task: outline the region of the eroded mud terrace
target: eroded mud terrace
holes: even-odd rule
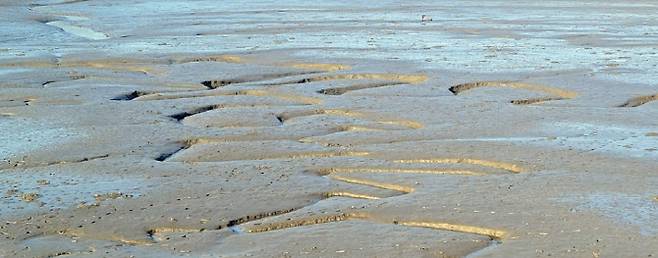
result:
[[[352,3],[332,1],[312,6],[300,1],[266,2],[169,1],[37,0],[0,2],[2,35],[0,39],[0,228],[0,257],[130,256],[141,257],[573,257],[648,257],[657,255],[658,124],[651,118],[656,116],[655,40],[650,37],[658,7],[654,2],[545,2],[473,1],[449,3]],[[434,17],[420,21],[421,14]]]

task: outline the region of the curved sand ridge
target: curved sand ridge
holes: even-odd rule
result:
[[[127,58],[115,58],[93,59],[86,60],[70,57],[62,57],[64,58],[38,59],[29,59],[9,60],[0,62],[0,67],[14,67],[37,68],[57,68],[61,67],[72,68],[88,68],[104,70],[116,71],[139,72],[137,73],[147,74],[158,71],[153,67],[153,63],[148,60],[133,59]]]
[[[292,111],[279,114],[277,117],[282,123],[296,118],[319,115],[339,116],[357,118],[370,120],[374,120],[376,123],[394,125],[405,127],[412,129],[418,129],[423,128],[422,124],[415,121],[402,119],[393,119],[393,120],[373,118],[373,115],[362,112],[349,110],[339,109],[316,109],[314,110]]]
[[[440,175],[462,175],[467,176],[486,175],[483,173],[466,170],[434,169],[413,169],[391,168],[372,168],[357,167],[353,168],[339,168],[317,169],[309,170],[314,174],[345,183],[360,185],[394,191],[404,194],[414,193],[415,188],[403,185],[382,182],[366,179],[345,176],[341,174],[366,173],[381,173],[398,174],[410,173]],[[368,213],[342,213],[333,215],[311,216],[303,218],[290,219],[280,222],[259,223],[252,225],[245,226],[245,232],[258,233],[291,228],[351,220],[364,220],[379,223],[387,223]],[[494,240],[501,240],[509,234],[504,230],[475,226],[433,221],[397,220],[387,222],[398,225],[414,227],[423,227],[435,229],[482,235],[487,236]],[[515,164],[493,161],[467,158],[463,159],[447,158],[439,159],[407,160],[396,160],[395,163],[424,163],[447,164],[470,164],[499,169],[514,173],[519,173],[525,170]],[[342,197],[371,200],[378,200],[392,196],[383,197],[345,191],[323,193],[327,198],[334,197]]]
[[[553,87],[536,84],[527,83],[515,81],[481,81],[477,82],[473,82],[454,85],[448,89],[455,95],[458,95],[466,91],[484,87],[504,88],[521,89],[548,94],[552,96],[536,98],[513,100],[509,102],[519,105],[535,104],[548,101],[570,99],[574,98],[578,95],[576,92]]]
[[[423,125],[414,121],[402,119],[391,119],[372,117],[372,114],[349,110],[327,109],[314,109],[312,110],[302,110],[286,112],[280,114],[276,116],[281,125],[285,126],[287,122],[296,118],[314,116],[324,115],[355,118],[371,121],[377,124],[386,125],[398,126],[404,129],[418,129],[423,127]],[[328,131],[321,134],[307,137],[290,139],[303,143],[317,143],[312,140],[313,137],[342,132],[351,131],[360,132],[390,130],[393,128],[386,129],[373,127],[355,125],[343,124],[334,127]],[[179,155],[184,151],[197,144],[208,144],[218,142],[231,142],[242,141],[238,138],[226,139],[221,138],[213,139],[207,139],[201,138],[184,141],[179,149],[171,153],[164,153],[155,160],[162,161],[168,160],[174,155]],[[220,104],[207,106],[184,112],[177,113],[169,116],[179,121],[183,121],[188,117],[219,109],[228,107]],[[277,159],[289,159],[327,156],[342,156],[343,151],[327,151],[325,152],[300,152],[296,154],[284,155],[277,158],[271,157]],[[273,105],[245,105],[247,106],[236,105],[235,107],[246,108],[269,107],[273,107]],[[243,140],[248,141],[253,141],[252,137],[248,136]],[[291,107],[291,104],[286,107]]]
[[[655,95],[648,95],[636,97],[630,99],[626,102],[623,104],[619,105],[619,107],[637,107],[648,103],[653,101],[657,101],[658,99],[658,94],[653,94]]]
[[[484,175],[483,173],[469,170],[414,168],[387,168],[357,167],[347,168],[335,167],[333,168],[312,170],[315,174],[345,183],[359,185],[393,191],[403,194],[411,193],[416,190],[412,187],[341,175],[340,174],[366,173],[375,174],[387,173],[398,174],[462,175],[469,176]],[[377,221],[367,214],[349,213],[342,214],[303,218],[275,223],[261,223],[257,226],[247,226],[245,232],[255,233],[304,226],[356,219],[360,220]],[[507,235],[506,231],[474,226],[430,221],[394,221],[393,224],[415,227],[420,227],[484,235],[488,236],[493,239],[500,239]],[[521,173],[523,169],[514,164],[485,160],[469,159],[444,158],[440,159],[394,160],[395,163],[467,164],[500,169],[514,173]],[[277,115],[277,119],[283,124],[296,118],[323,115],[339,116],[357,118],[369,118],[368,114],[351,110],[331,109],[314,109],[312,110],[290,111]],[[414,83],[424,81],[427,77],[401,77],[396,75],[364,74],[316,77],[304,79],[297,83],[304,83],[314,81],[342,79],[390,79]],[[338,197],[371,200],[378,200],[387,197],[375,196],[370,194],[347,191],[332,191],[321,193],[321,199]],[[308,158],[346,156],[369,156],[367,152],[330,152],[323,153],[308,153],[282,156],[281,158]],[[412,129],[418,129],[424,127],[420,123],[403,120],[374,120],[379,123],[400,125]],[[239,221],[244,223],[262,218],[277,216],[295,211],[300,208],[296,208],[279,212],[274,212],[266,216],[249,216]],[[208,106],[192,112],[187,112],[172,116],[180,120],[186,117],[218,108],[218,106]],[[177,229],[158,228],[150,230],[150,235],[165,232],[173,232]],[[197,232],[197,229],[182,230],[188,232]],[[237,226],[242,223],[230,223],[230,226]],[[189,142],[187,148],[192,145],[197,142]]]
[[[214,55],[194,57],[185,57],[172,59],[170,63],[177,63],[179,64],[197,62],[223,62],[228,63],[251,64],[257,64],[260,62],[258,59],[236,55],[230,55],[226,54],[224,55]],[[274,66],[289,67],[298,69],[309,70],[316,70],[328,72],[351,69],[351,66],[343,64],[317,63],[289,62],[277,62],[277,63],[270,64]]]
[[[255,215],[251,215],[231,221],[224,226],[220,226],[217,230],[229,227],[239,227],[231,230],[235,232],[260,233],[272,231],[352,220],[358,220],[376,223],[382,223],[413,227],[420,227],[486,236],[493,240],[500,241],[510,234],[504,230],[477,226],[425,220],[412,220],[396,219],[391,221],[366,212],[352,213],[340,213],[320,216],[314,215],[292,219],[285,219],[281,222],[258,222],[263,219],[274,220],[281,216],[294,213],[304,207],[299,207]],[[400,194],[385,197],[347,191],[334,191],[321,193],[319,201],[329,198],[350,198],[368,200],[376,200],[414,192],[415,188],[404,185],[388,183],[342,175],[342,174],[365,173],[388,173],[392,174],[407,173],[442,175],[463,175],[467,176],[480,175],[486,175],[483,173],[465,170],[431,169],[362,168],[344,168],[310,169],[311,173],[344,183],[365,186],[398,192]],[[466,158],[462,159],[452,158],[437,158],[433,159],[411,160],[395,160],[396,163],[421,163],[450,164],[468,164],[499,169],[514,173],[518,173],[525,170],[515,164],[486,160]],[[150,229],[147,233],[156,241],[160,238],[158,234],[177,232],[191,233],[205,231],[204,229],[174,228],[161,227]]]
[[[42,0],[1,2],[4,28],[0,56],[1,89],[0,120],[8,130],[4,138],[8,145],[42,145],[40,134],[56,130],[52,137],[68,141],[28,150],[17,149],[0,164],[2,179],[0,257],[113,256],[212,256],[477,257],[542,256],[641,257],[656,256],[656,143],[656,97],[654,66],[656,38],[650,37],[658,8],[654,4],[617,2],[538,4],[528,1],[397,3],[335,1],[304,8],[297,2],[164,1]],[[35,119],[40,125],[22,128],[13,124]],[[604,24],[591,22],[591,17],[607,17]]]
[[[380,190],[362,192],[349,189],[340,189],[315,193],[316,202],[300,207],[286,207],[268,212],[246,215],[229,221],[214,228],[180,227],[170,227],[164,226],[152,227],[145,231],[146,240],[139,240],[117,237],[110,240],[136,245],[155,243],[162,240],[165,235],[172,233],[195,233],[211,230],[229,230],[235,233],[243,232],[257,233],[344,221],[365,221],[374,223],[426,228],[487,236],[492,240],[501,240],[510,235],[506,230],[434,220],[398,219],[383,218],[381,214],[370,212],[346,213],[338,213],[326,215],[304,215],[300,218],[282,219],[297,212],[325,199],[349,198],[364,201],[375,201],[414,193],[417,189],[409,185],[356,177],[355,174],[367,174],[371,176],[411,174],[431,176],[486,176],[492,173],[468,169],[413,167],[397,167],[393,166],[352,166],[309,169],[314,175],[345,184]],[[287,124],[294,125],[294,120],[301,118],[315,119],[314,116],[335,116],[369,121],[377,124],[398,126],[404,130],[423,129],[423,124],[415,121],[403,119],[391,119],[372,113],[346,109],[313,108],[298,110],[299,106],[314,106],[322,103],[322,98],[285,93],[279,93],[266,89],[226,90],[220,88],[228,85],[244,83],[257,83],[274,79],[285,79],[289,77],[312,75],[323,73],[320,68],[340,70],[344,68],[333,65],[305,64],[309,71],[262,74],[207,83],[205,90],[157,92],[150,93],[137,91],[117,99],[138,101],[188,99],[212,96],[224,96],[247,95],[259,97],[272,97],[291,102],[290,104],[223,104],[207,105],[170,115],[173,119],[183,122],[189,117],[215,110],[231,108],[265,108],[274,107],[292,110],[279,113],[276,117],[282,125]],[[210,160],[210,162],[236,161],[315,159],[350,157],[371,158],[371,153],[346,149],[332,150],[273,152],[266,156],[252,155],[224,160]],[[467,158],[427,158],[423,159],[411,159],[389,160],[394,164],[472,165],[504,171],[508,173],[517,174],[527,170],[515,164],[490,160]],[[399,84],[417,84],[425,81],[428,77],[421,75],[383,74],[377,73],[360,73],[355,74],[321,75],[297,80],[294,84],[333,80],[384,80]],[[538,85],[514,82],[479,82],[454,86],[451,90],[456,94],[479,87],[501,87],[518,88],[547,93],[562,99],[575,97],[575,93],[555,88]],[[180,161],[177,157],[182,152],[198,144],[212,144],[214,140],[200,138],[184,142],[181,148],[172,153],[164,154],[156,160],[173,162]],[[341,124],[338,131],[355,131],[386,130],[366,126]],[[209,61],[244,62],[239,57],[214,57],[203,59],[196,58],[188,61],[197,62]],[[71,230],[65,234],[76,236],[84,235],[83,231]],[[101,69],[105,67],[94,63],[85,63]],[[303,138],[297,140],[302,143],[313,143]],[[386,194],[377,194],[387,190]],[[192,163],[196,161],[181,160]]]

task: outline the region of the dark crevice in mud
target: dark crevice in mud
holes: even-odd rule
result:
[[[490,84],[489,82],[474,82],[472,83],[467,83],[455,85],[450,87],[448,90],[455,95],[457,95],[462,92],[470,90],[475,88],[484,87]]]
[[[274,85],[297,84],[303,84],[324,81],[345,80],[349,81],[362,80],[371,80],[386,81],[385,84],[394,83],[416,84],[425,81],[426,77],[423,75],[403,74],[387,73],[357,73],[355,74],[343,74],[321,75],[313,77],[308,77],[296,80],[265,84],[266,85]],[[374,83],[372,84],[365,84],[365,87],[376,87],[378,83]]]
[[[302,219],[290,220],[285,222],[265,224],[259,225],[248,230],[251,233],[261,233],[299,227],[331,223],[350,220],[353,219],[359,219],[357,215],[346,213],[341,213],[339,214],[323,216],[315,216],[309,217]]]
[[[33,3],[28,6],[34,7],[47,6],[65,5],[68,4],[73,4],[75,3],[86,2],[90,0],[69,0],[71,1],[66,1],[55,3],[49,3],[45,4]]]
[[[650,95],[637,97],[629,99],[627,102],[616,107],[637,107],[648,103],[654,101],[658,101],[658,94],[654,94],[656,95]]]
[[[47,81],[41,84],[43,85],[41,86],[45,86],[44,87],[49,84],[57,82],[58,81],[52,80],[48,80],[50,81]]]
[[[147,237],[153,241],[155,241],[154,235],[157,233],[155,229],[150,229],[145,233],[147,233]]]
[[[304,84],[319,81],[323,81],[319,79],[307,77],[299,80],[294,80],[282,82],[274,83],[270,83],[264,85],[271,86],[281,85],[292,84]]]
[[[209,105],[193,109],[189,111],[180,112],[169,116],[168,117],[172,118],[179,122],[183,120],[188,117],[215,110],[219,109],[228,108],[245,108],[268,107],[279,107],[284,106],[282,107],[297,106],[306,106],[309,104],[299,104],[277,105],[262,104],[240,105],[230,105],[217,104],[213,105]],[[279,120],[279,122],[283,123],[283,119],[280,115],[275,117]],[[235,95],[241,95],[239,93]]]
[[[377,83],[367,84],[355,85],[347,87],[328,88],[317,91],[319,93],[327,95],[341,95],[351,91],[353,91],[372,88],[376,88],[390,86],[401,85],[406,83],[400,82],[385,82],[383,83]]]
[[[50,80],[43,83],[42,84],[43,87],[45,87],[50,84],[53,83],[67,81],[72,81],[79,80],[87,78],[87,76],[83,75],[76,75],[74,76],[69,76],[69,79],[71,80]]]
[[[187,117],[210,111],[217,109],[223,108],[226,106],[222,105],[211,105],[202,107],[189,111],[183,112],[168,116],[178,121],[181,121]]]
[[[86,157],[78,160],[68,161],[63,161],[51,162],[46,164],[47,166],[59,164],[72,163],[81,163],[99,159],[107,158],[111,155],[107,154],[106,154],[104,155],[94,156],[90,157]]]
[[[298,207],[255,214],[256,215],[249,215],[242,217],[230,220],[227,223],[216,226],[213,230],[217,230],[228,229],[235,233],[239,233],[241,231],[234,228],[242,224],[262,219],[275,216],[283,215],[300,209],[307,206],[301,206],[303,207]],[[187,229],[183,228],[163,227],[155,227],[146,231],[147,236],[152,242],[157,242],[156,235],[160,233],[181,232],[203,232],[207,230],[206,228],[191,228]]]
[[[201,142],[205,141],[201,139],[191,139],[189,140],[179,141],[177,148],[169,152],[162,153],[162,154],[155,158],[156,161],[160,161],[160,162],[168,160],[170,158],[176,154],[187,149],[200,142]]]
[[[118,96],[111,99],[111,100],[115,100],[124,101],[132,100],[141,96],[152,94],[151,92],[135,91],[132,92],[128,94]]]
[[[272,211],[272,212],[261,213],[253,215],[249,215],[229,221],[225,226],[226,227],[231,227],[246,223],[252,221],[261,219],[269,217],[276,216],[292,212],[297,210],[301,208],[297,207],[296,208],[292,208],[283,210]],[[221,226],[220,226],[216,229],[220,229],[223,227]]]
[[[154,159],[157,161],[158,161],[162,162],[165,161],[172,156],[178,152],[184,149],[180,148],[172,152],[164,153]]]
[[[477,81],[479,82],[474,82],[459,84],[453,86],[448,89],[455,95],[457,95],[463,92],[477,88],[487,87],[494,88],[502,88],[524,90],[545,93],[551,96],[514,100],[509,102],[516,105],[530,105],[548,101],[565,100],[575,98],[578,94],[572,91],[538,84],[527,83],[516,81]]]
[[[527,99],[513,100],[509,102],[515,105],[528,105],[535,104],[543,102],[551,101],[564,100],[564,98],[558,97],[542,97],[538,98],[533,98]]]
[[[276,116],[277,119],[282,123],[284,123],[289,120],[296,118],[309,116],[327,114],[327,110],[320,109],[316,109],[314,110],[308,110],[288,111],[284,112],[277,115]]]
[[[147,101],[166,100],[185,99],[207,97],[220,96],[243,95],[248,95],[242,91],[216,92],[205,90],[197,91],[195,90],[190,91],[177,91],[155,92],[145,92],[137,91],[130,94],[118,96],[111,100],[134,100],[141,97],[145,97]],[[177,94],[179,95],[172,95]]]
[[[17,168],[23,168],[23,169],[39,167],[43,167],[61,164],[82,163],[91,161],[110,157],[110,154],[103,155],[89,157],[85,157],[80,159],[74,160],[63,160],[45,163],[34,163],[36,164],[23,163],[22,161],[14,162],[8,161],[7,166],[0,166],[0,170],[6,169]]]
[[[168,60],[168,64],[184,64],[189,63],[208,62],[212,62],[235,63],[240,63],[240,58],[235,56],[225,55],[220,55],[218,56],[204,56],[190,57],[179,59],[175,58],[171,59]]]
[[[40,16],[42,17],[37,17],[33,18],[33,20],[39,23],[46,24],[50,22],[57,21],[58,19],[50,16],[46,17]]]
[[[244,82],[245,81],[229,80],[210,80],[208,81],[204,81],[200,83],[209,89],[214,89],[225,86],[231,84]]]
[[[182,146],[170,152],[163,153],[154,159],[157,161],[163,162],[167,160],[177,153],[182,151],[190,147],[191,146]]]
[[[279,115],[275,116],[278,121],[279,121],[281,125],[283,125],[285,120],[284,117],[280,116],[282,115]]]
[[[47,257],[51,258],[54,257],[65,256],[74,254],[71,252],[66,251],[64,252],[60,252],[46,256]]]
[[[285,77],[314,74],[321,73],[324,71],[310,71],[306,72],[295,72],[277,73],[267,74],[253,75],[240,78],[227,79],[219,80],[211,80],[203,81],[200,83],[209,89],[214,89],[225,86],[233,84],[246,83],[257,82],[282,78]]]

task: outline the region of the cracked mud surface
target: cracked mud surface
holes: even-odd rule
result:
[[[265,2],[177,1],[36,0],[0,2],[0,103],[0,257],[246,257],[649,257],[658,255],[658,122],[656,37],[658,5],[652,2],[476,1],[416,4],[387,1],[364,3],[330,1],[310,7],[304,1]],[[420,15],[431,15],[433,20],[421,22]]]

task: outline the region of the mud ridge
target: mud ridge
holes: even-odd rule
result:
[[[132,93],[123,97],[118,97],[114,99],[122,100],[149,101],[183,99],[207,97],[228,96],[241,95],[246,96],[269,97],[305,104],[319,104],[323,101],[317,98],[316,98],[290,94],[276,93],[263,90],[241,90],[219,91],[215,89],[210,90],[194,91],[147,93],[143,92]]]
[[[173,59],[169,59],[169,64],[181,64],[197,62],[219,62],[228,63],[245,64],[247,63],[267,66],[288,67],[297,69],[312,70],[327,72],[352,69],[350,65],[330,63],[311,63],[289,62],[267,63],[260,63],[252,58],[243,56],[226,54],[222,54],[218,55],[202,56],[192,57],[188,57]]]
[[[190,111],[187,111],[174,114],[169,116],[177,121],[181,121],[187,117],[206,112],[218,109],[224,108],[226,106],[224,105],[218,104],[216,105],[212,105],[196,108]]]
[[[106,158],[110,157],[110,154],[104,154],[106,155],[101,155],[89,157],[85,157],[80,159],[72,160],[66,160],[44,163],[28,164],[21,161],[15,162],[8,162],[7,165],[0,165],[0,170],[6,169],[19,168],[28,169],[26,168],[45,167],[54,165],[65,164],[69,164],[82,163]]]
[[[284,210],[272,211],[274,212],[261,213],[254,215],[250,215],[229,221],[226,225],[226,227],[231,227],[242,224],[248,222],[261,219],[268,217],[276,216],[292,212],[296,210],[301,209],[299,207],[297,208],[292,208]],[[220,228],[217,229],[221,229],[221,226]]]
[[[69,75],[69,80],[65,80],[68,81],[73,81],[85,79],[88,77],[85,75],[71,75],[70,77]],[[61,82],[63,81],[51,80],[49,81],[45,81],[47,82],[42,83],[42,87],[46,87],[48,85],[52,83]]]
[[[247,161],[277,160],[298,159],[327,158],[338,157],[357,157],[366,156],[370,154],[367,152],[341,151],[317,151],[315,152],[305,152],[286,154],[288,155],[272,156],[256,157],[245,159],[219,160],[213,161],[214,160],[204,161],[182,161],[188,163],[199,163],[210,162],[219,163],[224,162]],[[188,148],[182,148],[177,151],[166,157],[164,161],[165,161],[175,154],[183,151]]]
[[[499,241],[505,238],[509,234],[505,231],[496,229],[467,225],[456,224],[440,222],[420,221],[392,220],[394,221],[380,221],[367,214],[359,213],[341,213],[337,214],[316,216],[310,216],[305,218],[290,220],[283,222],[279,222],[250,226],[245,230],[249,233],[260,233],[312,225],[324,224],[350,220],[361,220],[381,224],[391,224],[412,227],[418,227],[449,231],[462,233],[466,233],[486,236],[493,240]]]
[[[333,167],[331,168],[319,169],[311,171],[317,174],[323,176],[329,175],[333,173],[340,173],[344,174],[361,173],[384,174],[423,174],[446,175],[462,175],[475,176],[484,175],[484,173],[477,172],[469,170],[441,169],[418,168],[406,169],[402,168],[374,167]]]
[[[285,222],[264,224],[257,226],[253,226],[246,229],[246,232],[251,233],[261,233],[271,231],[286,229],[305,226],[312,225],[324,224],[334,222],[344,221],[350,219],[358,217],[358,215],[354,214],[343,213],[341,214],[332,215],[316,216],[310,217],[303,219],[290,220]]]
[[[358,73],[356,74],[340,74],[320,76],[313,77],[309,77],[298,80],[294,80],[282,82],[271,84],[265,84],[269,85],[301,84],[324,81],[337,80],[380,80],[393,81],[398,83],[411,84],[416,84],[424,82],[429,78],[425,75],[421,74],[406,74],[384,73]]]
[[[361,119],[372,120],[378,123],[383,124],[397,125],[413,129],[418,129],[423,127],[423,125],[417,122],[409,120],[392,120],[370,119],[368,114],[356,111],[339,109],[318,109],[314,110],[308,110],[285,112],[277,115],[277,119],[283,123],[287,121],[295,118],[318,115],[328,115],[348,117],[359,118]]]
[[[227,108],[247,108],[268,107],[278,107],[301,106],[305,106],[309,104],[302,104],[280,105],[259,104],[245,105],[232,105],[216,104],[214,105],[210,105],[197,108],[191,110],[178,113],[169,116],[177,121],[181,121],[188,117],[215,110]]]
[[[353,193],[351,192],[342,191],[338,192],[327,192],[322,194],[325,199],[331,198],[334,197],[345,197],[358,199],[377,200],[382,198],[380,197],[363,194]]]
[[[325,71],[308,71],[304,72],[291,72],[281,73],[261,74],[253,75],[237,78],[218,80],[207,80],[200,83],[209,89],[214,89],[225,86],[233,84],[248,83],[255,83],[261,81],[270,80],[288,77],[295,76],[307,75],[312,74],[322,73]]]
[[[349,177],[334,175],[328,175],[329,178],[339,181],[347,183],[362,185],[383,189],[388,190],[396,191],[402,194],[406,194],[414,192],[415,190],[414,188],[402,185],[380,182],[372,180],[359,178]]]
[[[472,90],[477,88],[488,87],[502,88],[523,89],[531,91],[543,93],[551,95],[550,97],[530,98],[532,99],[512,100],[511,104],[522,105],[536,104],[547,101],[570,99],[575,98],[578,94],[575,92],[553,87],[536,84],[527,83],[515,81],[479,81],[477,82],[458,84],[451,87],[449,89],[454,95],[458,95],[466,91]]]
[[[516,173],[520,173],[525,171],[525,169],[515,164],[495,161],[487,160],[476,159],[466,158],[436,158],[432,159],[419,159],[397,160],[393,161],[396,163],[423,163],[446,164],[468,164],[481,166],[505,170],[509,172]]]
[[[361,157],[370,155],[370,152],[342,150],[329,150],[325,151],[312,151],[293,153],[277,156],[273,156],[257,157],[253,159],[240,159],[216,161],[196,161],[199,162],[227,162],[249,160],[265,160],[288,159],[297,159],[320,158],[343,157]],[[187,140],[179,143],[177,148],[169,152],[163,153],[155,158],[156,161],[166,161],[175,155],[188,149],[197,144],[208,144],[216,141],[200,138],[198,139]],[[190,163],[196,163],[194,162],[184,161]],[[219,140],[216,142],[224,142]],[[239,142],[241,140],[235,140]]]
[[[651,95],[641,96],[629,99],[628,101],[623,104],[622,104],[617,107],[637,107],[653,101],[657,101],[658,99],[658,94],[653,94],[655,95]]]
[[[183,141],[179,143],[177,148],[171,151],[163,153],[155,158],[156,162],[157,161],[163,162],[166,161],[170,158],[176,154],[185,150],[191,147],[195,144],[202,140],[186,140],[188,141]]]
[[[368,89],[375,88],[391,86],[402,85],[406,84],[407,83],[399,82],[386,82],[382,83],[378,83],[362,84],[345,87],[326,88],[318,91],[317,92],[322,94],[329,95],[342,95],[351,91],[355,91],[364,89]]]
[[[240,225],[246,223],[270,217],[286,214],[300,209],[304,207],[295,207],[293,208],[285,209],[248,215],[234,219],[230,220],[226,223],[219,225],[209,229],[204,228],[200,228],[170,227],[155,227],[148,230],[146,232],[147,237],[153,242],[158,242],[159,240],[158,234],[175,233],[196,233],[203,232],[207,230],[220,230],[235,227]]]
[[[123,101],[127,101],[135,99],[139,97],[151,94],[154,94],[151,92],[138,91],[134,91],[128,94],[118,96],[111,99],[112,100]]]
[[[70,0],[68,1],[63,1],[58,3],[40,4],[30,4],[30,6],[34,7],[49,6],[64,5],[69,4],[73,4],[75,3],[86,2],[90,0]]]
[[[434,222],[416,221],[397,221],[396,224],[413,227],[419,227],[450,231],[456,232],[467,233],[487,236],[494,240],[501,240],[506,237],[508,233],[506,231],[495,229],[466,225],[447,223]]]
[[[509,102],[516,105],[530,105],[539,103],[544,102],[550,101],[565,100],[565,98],[559,97],[542,97],[538,98],[533,98],[527,99],[513,100]]]
[[[236,63],[244,63],[245,61],[242,57],[234,55],[215,55],[211,56],[206,56],[192,57],[170,60],[171,65],[172,64],[177,63],[177,64],[181,64],[197,62],[213,62]]]

